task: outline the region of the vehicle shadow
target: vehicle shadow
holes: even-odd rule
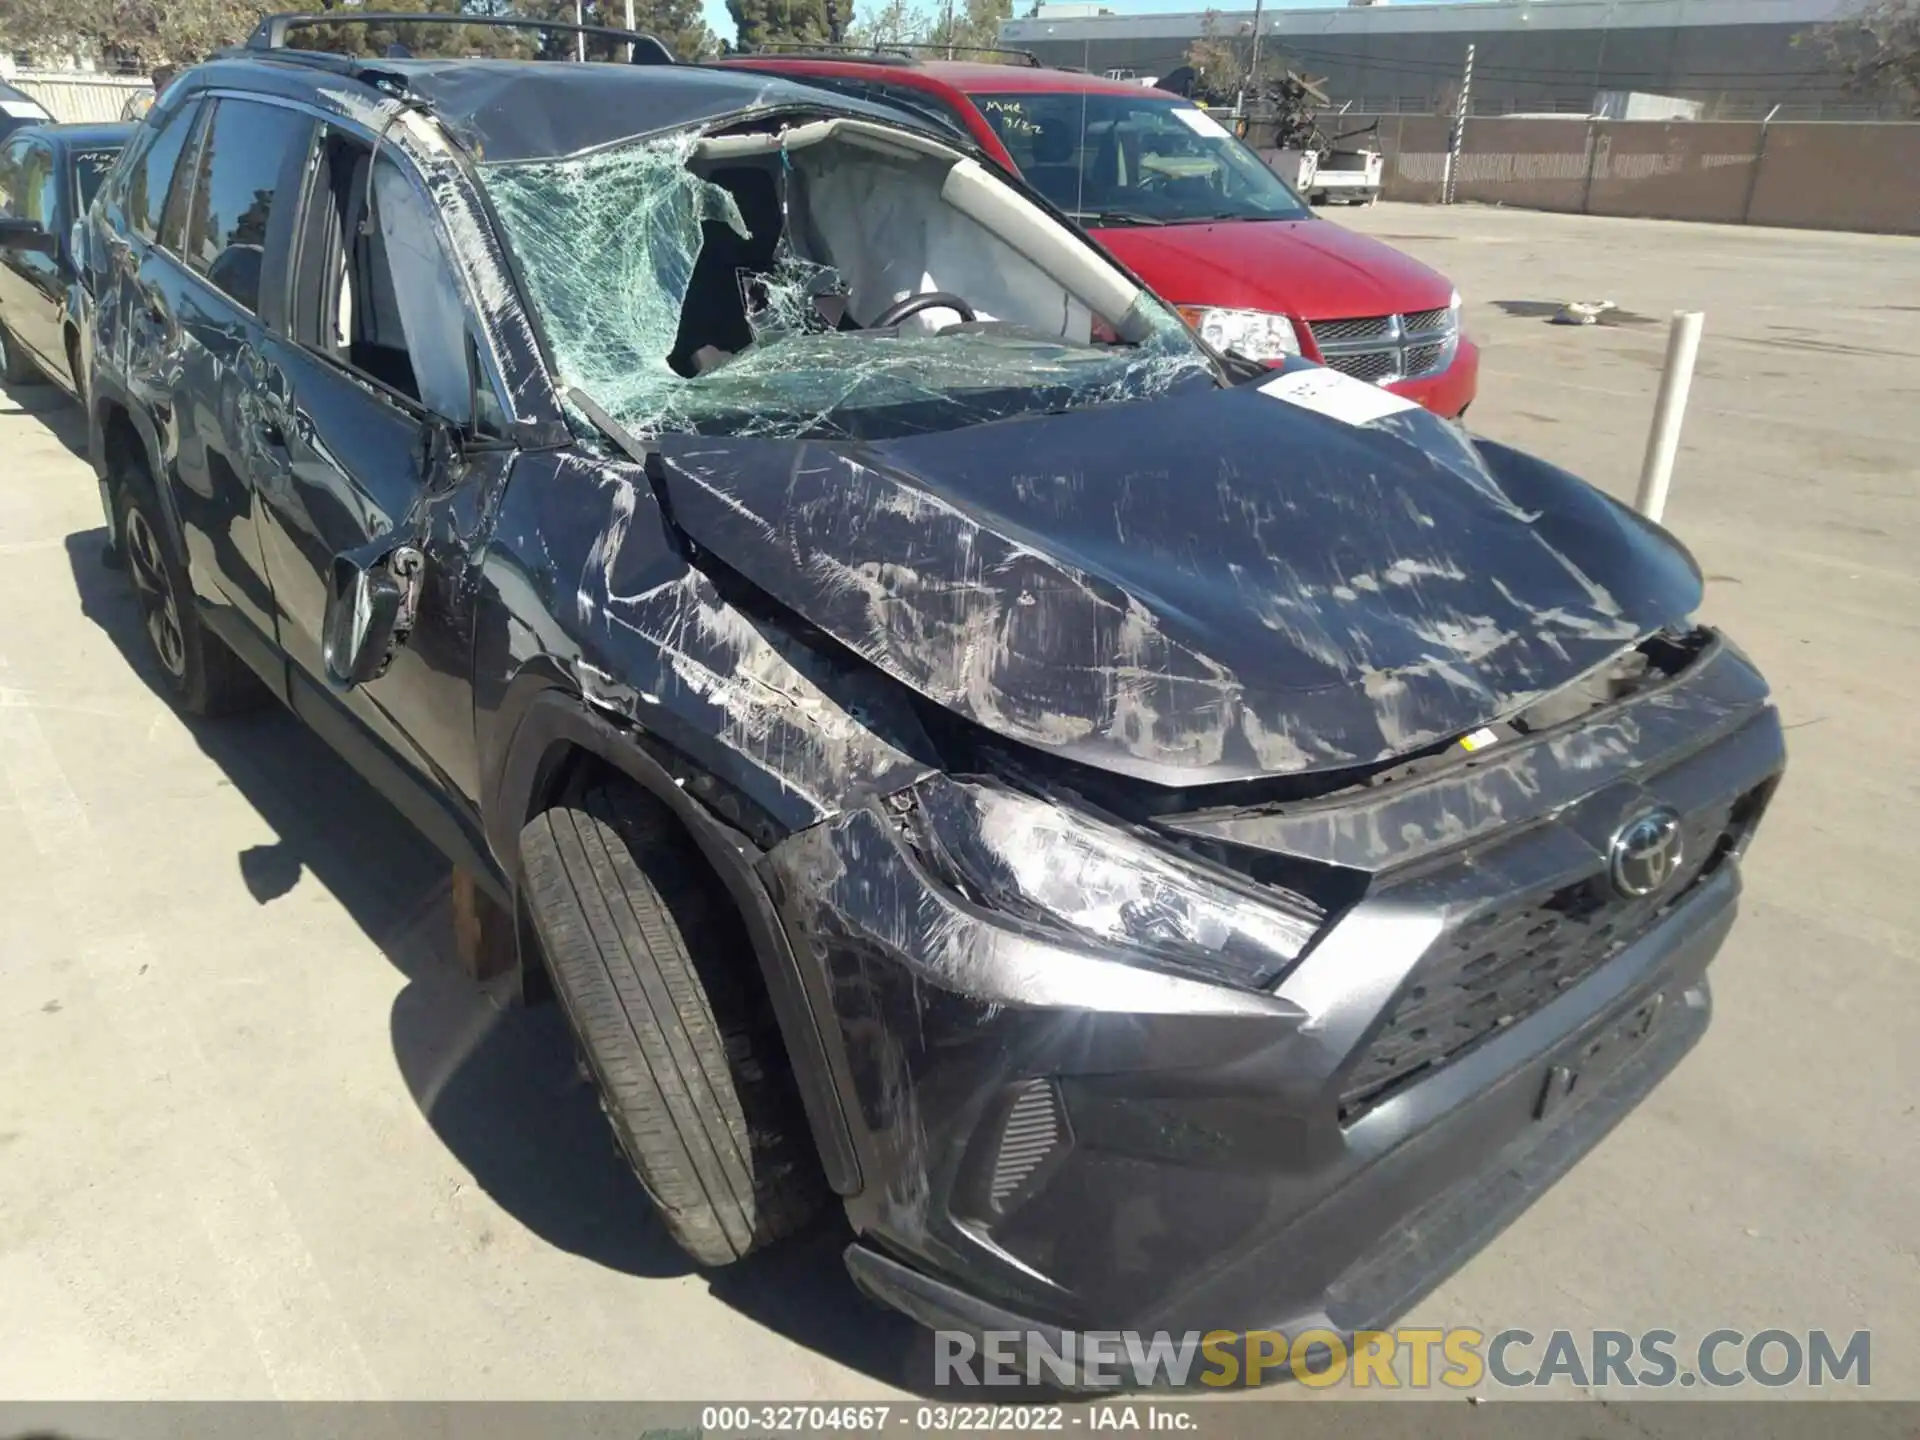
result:
[[[0,382],[0,415],[14,414],[31,416],[78,458],[90,462],[86,416],[80,405],[54,384],[22,385],[6,385]]]
[[[328,890],[408,982],[391,1007],[390,1032],[398,1066],[419,1108],[442,1142],[495,1202],[551,1245],[641,1280],[685,1276],[696,1268],[669,1239],[613,1141],[591,1085],[578,1072],[570,1032],[557,1005],[500,1012],[454,968],[450,870],[444,858],[364,780],[289,712],[269,701],[256,711],[214,721],[186,720],[198,746],[271,828],[277,840],[239,852],[234,861],[254,900],[267,906],[290,892],[304,874]],[[920,1327],[858,1294],[840,1257],[850,1236],[836,1206],[810,1232],[706,1277],[713,1297],[797,1344],[888,1384],[930,1392],[933,1340]],[[163,690],[124,576],[102,566],[103,528],[68,535],[65,543],[82,613],[105,632],[157,694]]]

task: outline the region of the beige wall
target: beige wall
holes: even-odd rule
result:
[[[1580,213],[1920,234],[1920,124],[1878,123],[1594,122],[1577,119],[1474,118],[1468,122],[1454,188],[1457,200]],[[1383,192],[1388,199],[1433,203],[1441,198],[1450,126],[1445,116],[1384,116],[1378,133],[1386,156]],[[1347,117],[1340,124],[1367,123],[1367,117]]]
[[[86,74],[35,75],[30,72],[23,72],[13,77],[10,83],[40,102],[60,123],[91,123],[118,121],[130,96],[151,93],[151,86],[146,80]]]

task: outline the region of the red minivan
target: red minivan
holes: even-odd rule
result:
[[[1459,295],[1447,278],[1385,244],[1321,218],[1224,127],[1190,101],[1130,82],[1044,68],[852,54],[748,55],[719,63],[800,78],[845,93],[907,106],[958,129],[1078,222],[1154,291],[1176,304],[1209,342],[1272,363],[1298,353],[1394,391],[1449,419],[1461,416],[1476,395],[1479,349],[1461,330]]]

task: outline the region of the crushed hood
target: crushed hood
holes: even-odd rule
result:
[[[658,460],[673,521],[704,549],[820,630],[926,697],[1008,739],[1162,784],[1181,785],[1341,768],[1390,758],[1514,712],[1695,607],[1701,587],[1690,558],[1668,536],[1569,475],[1496,446],[1473,444],[1421,409],[1403,410],[1360,425],[1272,397],[1268,382],[879,442],[661,437]]]

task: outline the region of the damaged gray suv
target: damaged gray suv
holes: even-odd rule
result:
[[[468,961],[500,995],[559,998],[621,1145],[673,1236],[702,1264],[725,1265],[843,1204],[857,1283],[929,1324],[980,1331],[1366,1329],[1396,1315],[1496,1233],[1650,1091],[1708,1024],[1708,965],[1734,921],[1741,857],[1784,767],[1781,732],[1762,677],[1733,645],[1693,621],[1701,575],[1672,537],[1562,471],[1459,430],[1380,389],[1297,360],[1277,371],[1207,350],[1172,311],[1030,191],[924,117],[737,70],[681,66],[631,36],[632,64],[352,58],[295,49],[302,21],[284,18],[168,87],[93,209],[91,433],[104,504],[166,687],[203,714],[273,695],[327,737],[471,877],[483,936]]]

